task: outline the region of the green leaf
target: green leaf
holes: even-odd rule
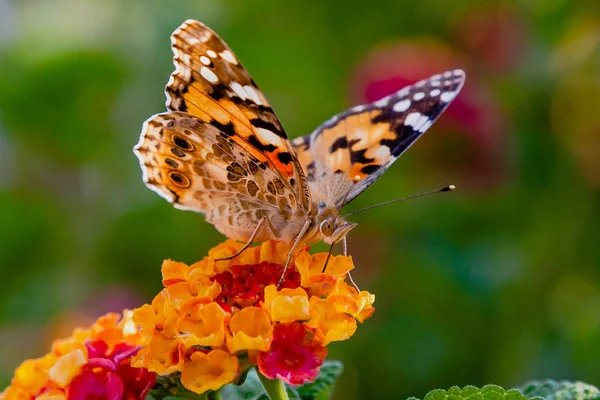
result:
[[[324,400],[328,399],[332,396],[335,383],[343,371],[343,364],[339,361],[325,361],[316,380],[312,383],[308,383],[298,388],[298,391],[302,400]]]
[[[285,386],[289,400],[327,400],[332,396],[334,384],[341,374],[343,370],[343,364],[338,361],[325,361],[316,380],[300,387]],[[256,369],[252,368],[248,373],[242,385],[229,384],[220,389],[221,399],[240,400],[269,400],[263,385],[260,380]],[[201,396],[191,393],[181,386],[180,381],[180,374],[175,373],[170,375],[159,377],[155,386],[151,391],[152,399],[156,400],[181,399],[188,399],[192,398],[203,399]]]
[[[544,381],[531,381],[518,388],[527,398],[542,398],[546,400],[591,400],[600,399],[600,393],[599,389],[591,385],[578,381],[574,382],[568,381],[542,380]]]
[[[299,393],[298,392],[295,388],[291,387],[288,385],[286,385],[286,390],[289,400],[302,400]],[[267,394],[261,394],[263,395],[259,396],[257,400],[270,400],[270,399]]]
[[[255,368],[252,368],[248,373],[243,384],[238,386],[232,384],[224,386],[221,390],[223,399],[242,400],[259,400],[265,391],[259,379]]]
[[[434,390],[428,393],[423,400],[458,400],[462,399],[477,400],[525,400],[527,399],[522,393],[515,389],[508,390],[508,391],[499,386],[493,385],[487,385],[480,389],[473,386],[467,386],[462,389],[456,386],[451,388],[447,391],[442,389]],[[417,400],[416,398],[412,397],[407,400]]]
[[[150,390],[146,400],[178,400],[182,399],[205,400],[209,400],[213,398],[215,392],[211,391],[207,393],[199,394],[190,391],[181,385],[180,379],[182,375],[178,372],[162,376],[157,374],[157,379],[154,387]]]

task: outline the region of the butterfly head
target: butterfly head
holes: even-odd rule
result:
[[[325,243],[332,244],[337,242],[344,238],[357,224],[345,221],[343,217],[339,216],[338,210],[334,208],[324,208],[317,216],[317,220],[319,233]]]

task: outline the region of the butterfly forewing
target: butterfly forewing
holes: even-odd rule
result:
[[[310,195],[300,165],[294,156],[293,149],[277,117],[263,94],[236,56],[227,45],[214,31],[197,21],[188,19],[171,36],[175,69],[166,87],[167,100],[166,105],[168,110],[185,112],[207,122],[215,122],[237,142],[250,153],[266,158],[269,167],[277,171],[304,210],[310,209]]]
[[[369,186],[405,151],[428,129],[456,96],[464,84],[465,74],[461,69],[439,74],[410,86],[370,104],[356,106],[335,116],[323,124],[310,135],[295,139],[293,143],[299,153],[315,199],[339,208],[351,201]]]
[[[145,184],[179,208],[200,212],[223,233],[232,239],[247,240],[262,218],[268,219],[258,233],[256,240],[276,239],[291,240],[306,220],[311,206],[310,193],[301,167],[279,121],[264,96],[229,47],[211,30],[197,21],[187,20],[171,36],[175,69],[166,87],[168,112],[151,117],[144,125],[140,140],[134,149],[144,172]]]

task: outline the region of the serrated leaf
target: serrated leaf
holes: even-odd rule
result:
[[[318,377],[314,382],[306,384],[297,389],[302,400],[326,400],[330,398],[333,393],[333,390],[335,383],[343,371],[343,364],[339,361],[325,361],[320,370]]]
[[[428,393],[423,400],[460,400],[464,399],[473,400],[526,400],[527,398],[519,391],[515,389],[508,390],[508,391],[497,385],[487,385],[481,388],[479,388],[472,386],[467,386],[462,389],[456,386],[451,388],[448,390],[437,389]],[[413,397],[412,397],[407,400],[419,400]]]
[[[578,381],[574,382],[568,381],[542,380],[544,381],[531,381],[518,388],[527,398],[541,398],[547,400],[600,400],[600,390],[594,386]]]

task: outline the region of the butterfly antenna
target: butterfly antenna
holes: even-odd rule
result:
[[[452,191],[456,188],[453,184],[439,189],[410,196],[389,201],[369,206],[362,209],[357,210],[344,215],[344,218],[349,216],[355,214],[371,209],[402,201],[416,198],[438,193],[443,192],[447,192]]]

